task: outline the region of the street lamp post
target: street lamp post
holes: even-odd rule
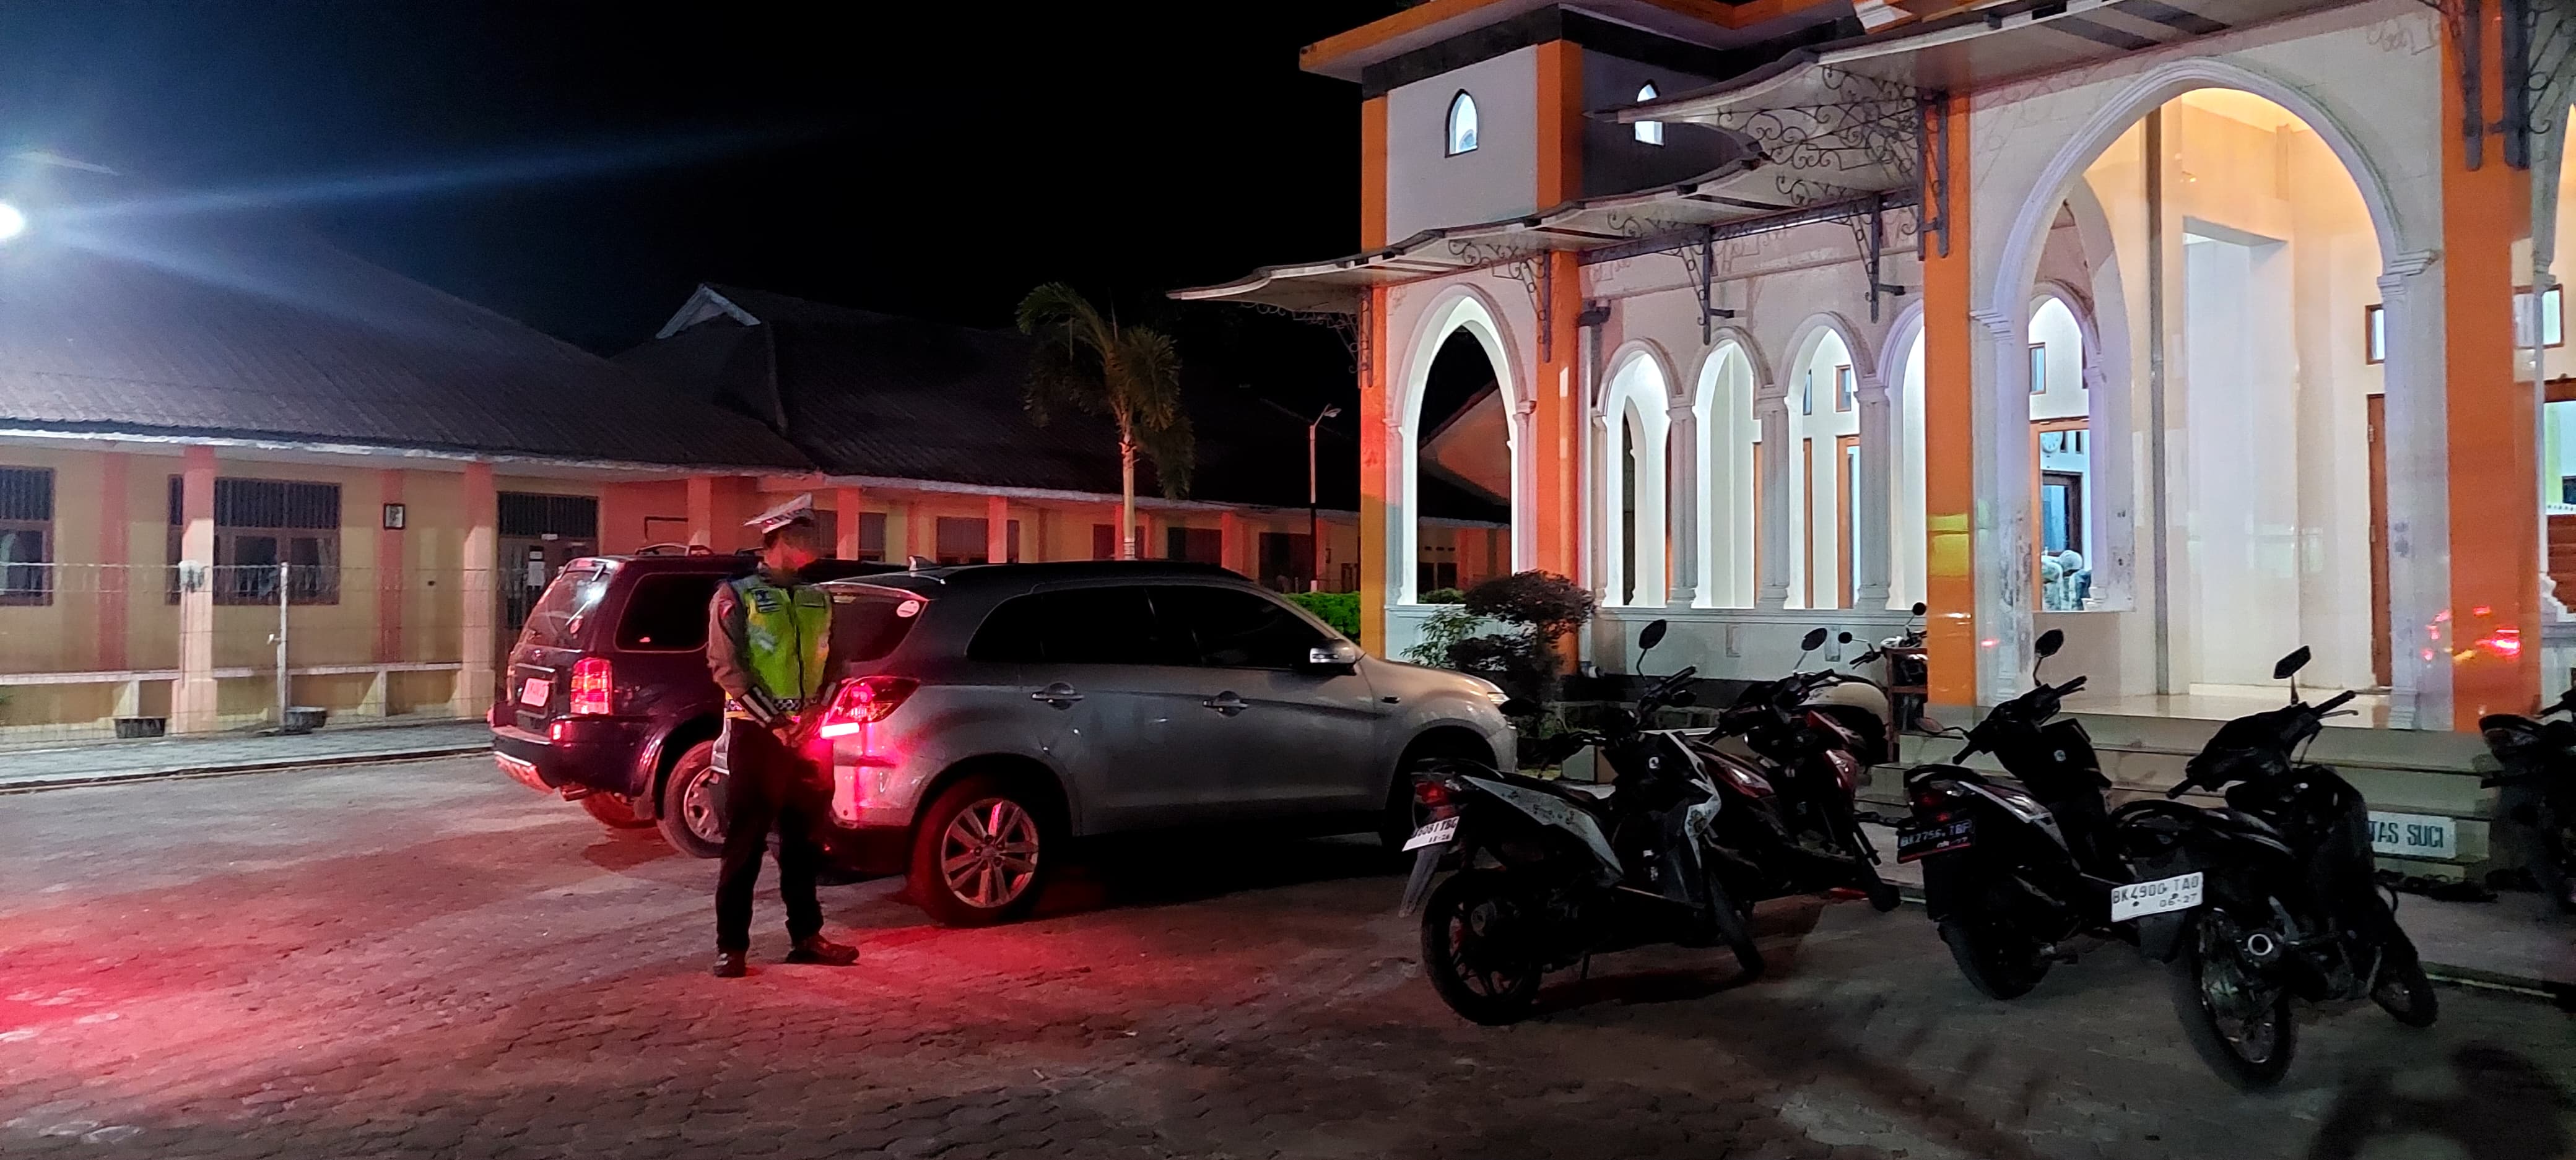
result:
[[[1319,503],[1317,465],[1317,435],[1321,422],[1341,414],[1338,405],[1327,405],[1309,425],[1309,494],[1310,520],[1309,591],[1320,591],[1321,564],[1323,557],[1323,542],[1320,532]]]

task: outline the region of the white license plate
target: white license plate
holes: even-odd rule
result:
[[[551,680],[540,678],[531,678],[523,684],[519,700],[522,705],[533,707],[544,707],[550,698]]]
[[[1414,832],[1403,845],[1403,851],[1411,851],[1422,847],[1452,840],[1458,825],[1458,818],[1453,816],[1436,820]]]
[[[2110,920],[2116,922],[2195,907],[2203,901],[2203,873],[2195,872],[2182,876],[2118,886],[2112,890],[2110,898]]]

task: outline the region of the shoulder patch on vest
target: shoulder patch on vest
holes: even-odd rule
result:
[[[779,611],[783,604],[776,589],[764,586],[754,588],[743,595],[759,612],[768,613]]]

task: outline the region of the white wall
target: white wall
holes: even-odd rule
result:
[[[1537,50],[1532,46],[1388,92],[1387,225],[1390,243],[1425,229],[1493,220],[1530,213],[1535,209],[1537,162]],[[1479,146],[1473,152],[1446,156],[1446,123],[1450,102],[1461,88],[1473,96],[1479,117]]]

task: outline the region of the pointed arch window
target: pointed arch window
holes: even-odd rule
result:
[[[1655,146],[1662,146],[1664,142],[1664,124],[1659,121],[1639,121],[1634,124],[1634,136],[1636,141]],[[1649,82],[1639,88],[1635,100],[1640,103],[1655,99],[1660,95],[1656,84]]]
[[[1478,145],[1478,119],[1475,101],[1466,91],[1461,90],[1453,98],[1448,107],[1446,126],[1446,154],[1452,156],[1474,151]]]

